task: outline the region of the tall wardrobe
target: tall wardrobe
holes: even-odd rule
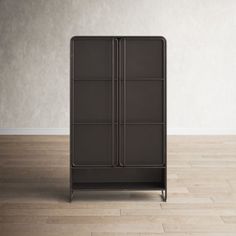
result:
[[[162,37],[136,37],[126,36],[99,37],[76,36],[71,39],[70,65],[71,69],[70,76],[70,201],[74,190],[93,189],[111,189],[144,190],[158,190],[162,192],[163,200],[166,201],[167,196],[166,119],[166,40]]]

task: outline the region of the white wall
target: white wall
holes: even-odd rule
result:
[[[168,134],[236,134],[236,0],[231,0],[0,0],[0,133],[68,133],[69,121],[69,41],[72,35],[161,35],[166,36],[168,47]]]

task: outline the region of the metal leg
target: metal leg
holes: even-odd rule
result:
[[[69,202],[71,203],[73,199],[74,191],[71,187],[70,191]]]
[[[168,201],[167,200],[167,191],[166,190],[162,190],[162,194],[161,195],[164,202]]]

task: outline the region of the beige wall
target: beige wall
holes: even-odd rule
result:
[[[168,48],[168,132],[177,134],[186,133],[192,134],[201,133],[211,134],[220,133],[236,133],[236,30],[236,0],[230,0],[0,0],[0,133],[41,133],[59,133],[68,132],[69,122],[69,41],[72,35],[162,35],[167,38]]]

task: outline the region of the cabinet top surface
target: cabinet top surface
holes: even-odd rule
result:
[[[85,36],[73,36],[71,39],[71,41],[78,40],[76,39],[89,38],[129,38],[127,39],[131,38],[129,39],[136,38],[142,38],[151,39],[155,39],[164,40],[162,41],[166,42],[166,38],[162,36],[124,36],[120,35],[114,36],[87,36],[83,35]]]

